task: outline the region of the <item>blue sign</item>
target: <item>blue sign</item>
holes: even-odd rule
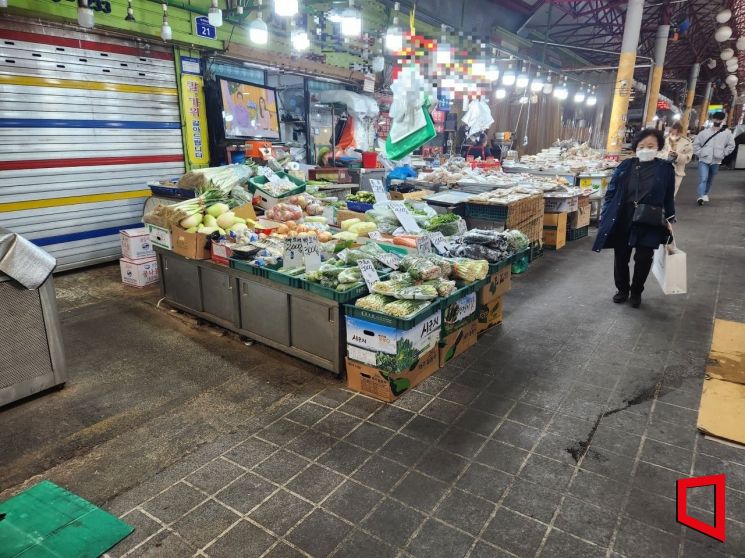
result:
[[[449,96],[443,95],[438,94],[437,99],[437,109],[444,112],[449,112],[451,103]]]
[[[209,23],[208,17],[204,16],[197,16],[194,20],[195,34],[198,36],[209,39],[217,39],[217,33],[216,28]]]

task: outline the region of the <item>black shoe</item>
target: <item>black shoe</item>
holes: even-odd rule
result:
[[[629,297],[629,292],[619,291],[613,296],[613,302],[618,304],[626,302]]]
[[[641,294],[633,294],[633,292],[630,296],[630,300],[632,308],[639,308],[641,304]]]
[[[700,197],[697,199],[697,203],[699,206],[703,206],[704,204],[704,199]]]

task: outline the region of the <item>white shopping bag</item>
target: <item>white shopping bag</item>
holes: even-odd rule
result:
[[[659,247],[654,253],[652,271],[664,293],[668,295],[673,294],[683,294],[687,292],[686,253],[678,249],[673,239],[673,242]]]

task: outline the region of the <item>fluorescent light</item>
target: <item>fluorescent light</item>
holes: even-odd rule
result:
[[[400,52],[403,48],[403,33],[400,27],[393,25],[387,29],[385,37],[385,46],[387,50],[394,52]]]
[[[517,77],[515,83],[516,87],[519,89],[523,89],[527,88],[528,85],[530,80],[529,81],[529,76],[525,73],[520,73]]]
[[[544,84],[542,79],[539,72],[538,74],[537,72],[536,76],[531,83],[530,87],[532,92],[536,92],[536,93],[544,89]]]
[[[573,99],[575,103],[580,103],[584,102],[586,98],[586,93],[582,90],[578,90],[575,94]]]
[[[304,30],[297,30],[293,32],[291,38],[291,42],[294,49],[298,51],[302,51],[307,50],[310,46],[310,41],[307,32]]]
[[[351,6],[342,12],[341,31],[342,35],[349,37],[355,37],[361,35],[362,25],[361,13],[352,6]]]
[[[218,6],[218,0],[212,0],[212,4],[208,11],[208,18],[209,24],[215,27],[221,27],[223,23],[222,10]]]
[[[266,24],[261,17],[261,13],[259,13],[256,19],[251,22],[248,29],[249,33],[249,39],[252,43],[264,45],[268,43],[269,34],[267,25]]]
[[[497,66],[493,65],[488,68],[485,75],[486,79],[491,82],[495,82],[499,79],[500,73],[500,72]]]
[[[487,71],[486,67],[486,63],[483,61],[474,61],[471,65],[471,71],[472,75],[479,76],[485,76]]]
[[[552,93],[553,89],[553,84],[550,82],[546,82],[548,83],[545,83],[542,90],[543,94],[544,94],[548,95]]]
[[[299,7],[298,0],[274,0],[274,8],[276,16],[285,17],[291,17],[296,15],[299,11]]]
[[[495,98],[498,99],[502,99],[506,98],[506,93],[507,95],[506,89],[502,88],[498,88],[495,92]]]
[[[597,97],[593,94],[592,94],[587,97],[586,104],[588,106],[595,106],[597,103]]]
[[[565,86],[560,86],[553,89],[553,96],[559,100],[566,100],[568,97],[568,91]]]

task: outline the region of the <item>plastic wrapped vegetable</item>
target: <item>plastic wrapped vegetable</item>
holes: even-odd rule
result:
[[[529,245],[529,238],[525,234],[518,230],[508,230],[503,233],[506,236],[509,243],[515,253],[520,252],[527,249]]]
[[[442,269],[429,258],[420,256],[412,256],[410,255],[401,260],[399,267],[409,272],[413,279],[418,280],[428,280],[437,278],[442,276]]]
[[[404,289],[413,285],[413,281],[409,278],[408,280],[402,279],[394,280],[380,281],[374,284],[372,289],[374,293],[389,296],[394,296],[395,298],[396,293],[401,291]]]
[[[275,221],[285,222],[288,221],[296,221],[302,218],[303,215],[302,210],[299,206],[285,203],[279,203],[266,212],[266,218]]]
[[[488,261],[484,260],[476,260],[461,258],[457,258],[454,262],[454,276],[457,278],[470,283],[471,282],[477,281],[485,278],[488,273],[489,267]]]
[[[441,272],[441,276],[444,278],[450,277],[452,273],[452,265],[450,260],[436,254],[433,254],[427,257],[436,265],[440,268]]]
[[[424,285],[430,285],[434,287],[440,297],[446,297],[453,293],[456,289],[456,282],[452,280],[440,279],[434,279],[436,280],[427,281]]]
[[[439,214],[427,220],[424,228],[428,231],[433,232],[439,232],[446,236],[458,235],[458,224],[461,219],[458,215],[451,213],[445,213],[443,214]]]
[[[369,310],[379,312],[383,312],[386,304],[394,301],[394,299],[390,297],[374,293],[359,299],[355,302],[355,306]]]
[[[431,303],[429,301],[397,300],[396,301],[389,303],[384,306],[383,312],[389,315],[400,318],[407,318],[415,314]]]
[[[464,244],[457,247],[454,252],[455,257],[467,258],[475,260],[482,259],[486,260],[492,263],[496,263],[505,259],[511,255],[503,252],[498,251],[483,245],[473,244]]]
[[[396,291],[395,290],[394,297],[398,299],[415,300],[432,300],[438,297],[438,291],[433,285],[421,284],[403,288]]]
[[[358,283],[362,281],[362,273],[358,267],[352,267],[344,269],[340,274],[339,272],[338,279],[340,283]]]

